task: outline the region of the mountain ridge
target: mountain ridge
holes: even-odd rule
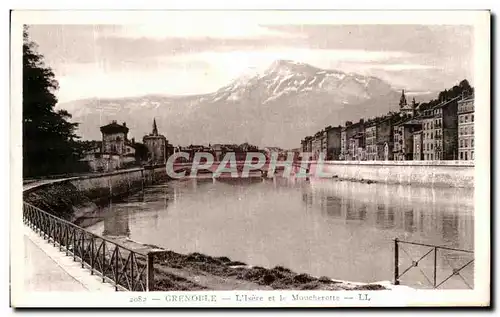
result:
[[[57,105],[73,114],[74,121],[81,122],[79,131],[84,139],[101,139],[99,127],[112,121],[127,122],[131,136],[137,139],[150,132],[153,118],[156,118],[159,130],[174,144],[242,143],[246,142],[262,146],[272,144],[284,148],[296,148],[301,139],[329,125],[336,126],[345,122],[381,115],[391,111],[397,111],[400,92],[393,89],[390,84],[376,77],[318,68],[308,64],[286,60],[277,60],[262,72],[239,77],[212,93],[183,96],[170,96],[158,94],[136,97],[114,98],[91,98]]]

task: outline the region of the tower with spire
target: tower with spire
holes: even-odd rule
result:
[[[413,117],[415,112],[416,103],[414,97],[411,104],[408,104],[406,98],[404,89],[403,88],[402,93],[400,99],[399,105],[400,109],[400,114],[408,116]]]
[[[407,105],[407,103],[405,93],[403,88],[402,93],[400,98],[399,107],[400,105],[400,109]]]
[[[153,125],[152,134],[150,135],[154,136],[158,136],[158,131],[155,119],[154,117],[153,121]]]
[[[143,144],[147,147],[148,151],[148,164],[156,165],[161,164],[165,164],[166,161],[171,154],[173,148],[168,142],[164,135],[159,134],[158,129],[155,118],[153,118],[152,132],[150,134],[143,137]]]

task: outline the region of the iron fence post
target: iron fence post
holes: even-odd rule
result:
[[[433,288],[436,288],[437,282],[437,247],[435,247],[434,250],[434,265],[433,282]]]
[[[59,247],[59,251],[62,251],[62,243],[63,237],[62,228],[63,224],[61,223],[59,223],[58,230],[58,239]]]
[[[118,291],[118,281],[119,277],[118,270],[118,246],[115,245],[114,253],[115,255],[114,268],[115,266],[115,291]]]
[[[394,255],[394,285],[399,285],[399,255],[398,244],[398,240],[396,237],[394,240],[394,246],[395,250]]]
[[[73,232],[73,249],[72,247],[73,255],[73,260],[76,261],[76,240],[77,242],[76,235],[76,229],[73,228],[72,230]]]
[[[153,291],[154,289],[154,266],[153,257],[154,253],[153,252],[149,252],[147,255],[147,276],[146,287],[146,291]]]
[[[91,241],[90,239],[91,246],[90,259],[91,271],[91,275],[93,275],[94,271],[94,242],[94,238],[95,237],[91,236]]]
[[[131,252],[130,255],[130,262],[131,280],[131,291],[134,291],[134,280],[135,282],[134,275],[134,252]]]
[[[81,242],[80,252],[81,262],[81,267],[84,268],[84,233],[85,232],[81,231],[81,240],[80,238]]]
[[[104,239],[102,242],[102,248],[103,252],[102,257],[102,272],[103,284],[105,281],[106,263],[106,242]]]

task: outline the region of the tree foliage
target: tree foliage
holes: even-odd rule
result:
[[[71,114],[64,110],[55,110],[57,99],[54,93],[58,88],[58,83],[51,68],[45,65],[43,56],[37,52],[37,45],[29,38],[27,26],[23,31],[23,168],[24,176],[36,176],[60,173],[73,172],[79,155],[78,147],[75,142],[78,137],[75,133],[78,124],[70,122]]]
[[[442,91],[438,94],[437,98],[429,101],[430,102],[422,103],[419,107],[419,111],[423,111],[431,108],[439,104],[444,101],[452,99],[460,96],[464,93],[467,95],[474,95],[474,88],[470,86],[469,82],[465,79],[458,84],[454,86],[450,89],[446,89]]]

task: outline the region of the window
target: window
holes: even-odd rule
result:
[[[463,152],[460,152],[460,160],[463,160]]]
[[[430,133],[431,139],[433,139],[433,133],[432,132]]]
[[[474,151],[471,151],[471,160],[474,160]]]
[[[464,153],[464,159],[467,160],[468,160],[468,155],[467,154],[469,153],[465,152]]]
[[[433,144],[431,142],[430,147],[432,151],[433,149]]]
[[[474,114],[472,114],[471,117],[471,122],[474,122]],[[472,151],[472,153],[473,153],[473,152]]]
[[[465,121],[463,119],[465,118],[462,116],[460,116],[460,123],[463,123]]]
[[[465,115],[464,122],[468,122],[468,117],[469,116]]]
[[[474,126],[471,126],[471,134],[474,135]]]
[[[471,146],[473,149],[474,145],[474,139],[471,139]]]
[[[434,159],[433,154],[430,154],[430,159],[433,160]]]
[[[460,140],[460,147],[463,147],[463,140]]]

